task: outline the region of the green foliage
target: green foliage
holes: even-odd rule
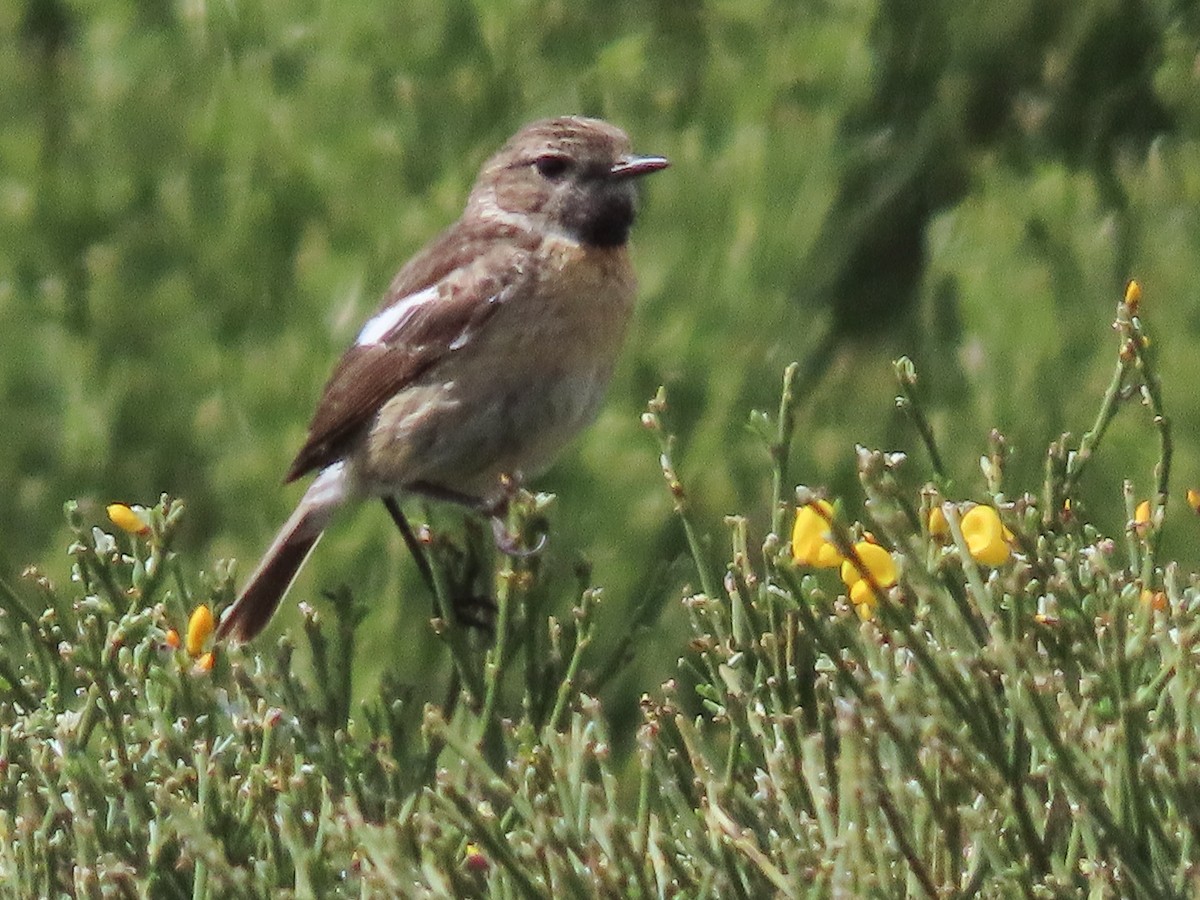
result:
[[[1179,4],[1115,2],[698,3],[574,5],[549,2],[358,4],[68,4],[59,0],[23,0],[0,9],[3,126],[0,131],[0,396],[9,438],[0,446],[0,519],[13,523],[3,553],[12,568],[47,555],[62,539],[53,509],[73,495],[93,522],[108,500],[149,501],[164,491],[190,498],[186,547],[249,559],[263,547],[296,495],[277,486],[330,365],[402,261],[456,215],[478,163],[524,120],[569,110],[604,115],[628,128],[640,149],[670,155],[675,167],[649,187],[634,247],[643,285],[640,321],[601,422],[544,483],[561,495],[563,570],[583,551],[620,596],[643,591],[663,557],[682,551],[641,453],[634,411],[664,381],[680,414],[683,459],[706,461],[700,501],[710,516],[760,500],[757,447],[740,432],[744,408],[770,404],[775,372],[795,358],[805,360],[803,429],[793,461],[812,478],[854,491],[853,442],[895,446],[905,438],[878,397],[894,355],[910,354],[926,373],[926,402],[960,475],[972,467],[972,436],[996,424],[1010,436],[1022,474],[1039,471],[1038,447],[1081,423],[1073,400],[1100,380],[1103,326],[1091,310],[1137,273],[1162,301],[1164,367],[1179,374],[1166,404],[1183,424],[1178,471],[1200,481],[1196,413],[1186,389],[1197,373],[1190,265],[1200,247],[1194,170],[1200,132],[1194,80],[1200,22]],[[368,560],[388,559],[378,509],[334,528],[303,586],[312,593],[358,577]],[[1120,524],[1119,472],[1099,472],[1087,498],[1110,528]],[[405,643],[414,603],[378,603],[380,646]],[[393,597],[417,586],[409,568],[375,564],[371,592]]]
[[[552,0],[127,4],[18,0],[0,9],[0,405],[7,432],[0,446],[0,562],[10,573],[39,558],[46,579],[6,621],[8,848],[31,890],[89,891],[100,871],[167,895],[191,892],[201,871],[219,893],[270,880],[320,891],[423,884],[433,892],[484,892],[486,882],[462,869],[467,834],[486,849],[501,893],[524,883],[653,891],[674,879],[687,893],[776,890],[770,868],[837,890],[874,865],[886,894],[899,882],[957,884],[979,872],[998,893],[1077,888],[1072,853],[1096,862],[1101,894],[1183,892],[1192,852],[1184,814],[1191,749],[1187,579],[1144,560],[1200,561],[1197,538],[1181,504],[1162,505],[1151,535],[1128,533],[1123,561],[1099,535],[1125,533],[1132,501],[1200,484],[1194,259],[1200,258],[1200,93],[1196,89],[1200,16],[1171,0],[925,0],[564,4]],[[639,321],[600,422],[540,485],[558,493],[549,554],[516,567],[503,647],[460,625],[455,601],[494,591],[495,562],[451,511],[421,509],[445,583],[431,639],[428,596],[378,508],[337,523],[293,595],[313,605],[281,617],[285,633],[331,608],[346,625],[325,649],[305,638],[325,698],[294,680],[291,662],[223,652],[209,675],[160,643],[196,601],[225,599],[235,576],[224,562],[194,581],[169,554],[159,521],[160,562],[118,560],[92,531],[106,503],[186,495],[190,509],[169,538],[186,557],[254,559],[297,495],[277,485],[329,368],[402,261],[456,216],[479,163],[525,120],[566,111],[607,116],[674,167],[649,184],[633,247],[642,286]],[[912,621],[853,625],[771,555],[735,560],[754,610],[736,624],[711,561],[719,514],[746,509],[748,535],[784,534],[778,496],[790,481],[827,484],[850,511],[867,495],[853,447],[940,448],[942,486],[975,484],[980,436],[997,426],[1007,439],[988,448],[1010,484],[1062,483],[1092,415],[1082,402],[1111,384],[1106,309],[1131,274],[1147,284],[1164,412],[1174,424],[1172,467],[1156,470],[1162,449],[1135,415],[1105,420],[1105,450],[1070,487],[1078,527],[1011,517],[1028,565],[967,589],[966,575],[897,539],[906,593],[930,570]],[[672,397],[671,492],[662,492],[635,413],[661,383]],[[884,389],[901,354],[918,364],[923,431],[910,429]],[[763,686],[782,670],[794,692],[801,632],[818,662],[799,720]],[[636,742],[637,696],[667,677],[684,642],[695,640],[692,678],[644,707],[637,765],[619,751]],[[970,687],[981,711],[913,761],[922,723],[959,712],[947,698]],[[949,674],[913,664],[900,650],[967,631],[982,610],[987,640],[935,646]],[[755,795],[754,771],[801,759],[800,797]],[[785,443],[757,409],[773,406],[779,369],[798,358]],[[1055,713],[1081,781],[1044,734],[1035,687],[1069,699]],[[881,712],[872,698],[894,669],[927,692]],[[1137,604],[1137,579],[1167,593],[1175,639]],[[693,608],[674,603],[689,551],[708,574]],[[1025,607],[1035,593],[1087,611],[1050,627]],[[63,793],[104,812],[105,830],[76,829]],[[1002,746],[1011,762],[991,782],[960,774]],[[514,797],[519,813],[476,822],[480,801]],[[453,760],[434,794],[418,790],[439,750]],[[1118,763],[1116,745],[1144,726],[1142,758]],[[607,599],[573,620],[593,572]],[[68,559],[57,508],[78,496]],[[910,818],[908,851],[885,807],[890,796]],[[692,679],[716,715],[693,725]],[[553,872],[525,868],[554,836]],[[372,772],[360,797],[338,770]],[[415,728],[428,701],[449,724]],[[1155,834],[1142,800],[1180,833]],[[778,727],[799,755],[762,743]],[[764,428],[777,474],[762,478]],[[374,711],[340,730],[359,699]],[[1077,806],[1104,815],[1063,826]],[[994,636],[987,598],[1010,628]],[[1161,748],[1172,716],[1180,750]],[[568,806],[565,826],[536,816]],[[737,624],[748,646],[721,643]],[[574,760],[569,778],[543,760]],[[226,834],[227,815],[254,820]]]
[[[966,492],[999,513],[1009,534],[1001,557],[980,565],[961,511],[973,506],[945,476],[909,360],[899,362],[900,400],[934,461],[931,482],[906,455],[858,449],[856,466],[867,501],[861,518],[842,502],[827,536],[874,596],[856,612],[835,578],[797,567],[785,534],[809,488],[790,501],[788,461],[798,395],[797,366],[788,368],[778,415],[752,417],[773,458],[766,540],[752,547],[747,517],[729,516],[730,556],[716,572],[676,465],[664,392],[651,403],[642,423],[659,440],[662,473],[693,555],[694,579],[677,602],[689,622],[690,641],[664,649],[647,628],[662,611],[652,604],[633,611],[615,656],[593,644],[600,593],[582,576],[570,617],[548,616],[550,584],[536,554],[483,562],[477,550],[431,534],[418,545],[434,588],[439,664],[426,674],[447,684],[445,701],[423,705],[390,676],[365,703],[353,704],[350,665],[364,611],[348,594],[330,595],[331,622],[306,605],[303,629],[314,677],[300,678],[289,638],[267,651],[210,646],[212,617],[191,610],[228,604],[233,586],[227,570],[193,579],[173,548],[183,506],[164,498],[133,536],[88,528],[70,505],[72,583],[62,590],[33,570],[21,591],[0,582],[0,896],[319,896],[508,897],[1011,896],[1190,897],[1199,888],[1195,772],[1200,768],[1199,579],[1158,558],[1173,443],[1135,291],[1118,308],[1119,357],[1094,425],[1077,444],[1052,446],[1040,497],[1010,487],[1005,439],[993,433],[979,485]],[[1076,514],[1074,500],[1124,406],[1148,405],[1159,449],[1158,488],[1148,514],[1131,518],[1121,543]],[[632,744],[595,692],[631,657],[666,652],[678,656],[678,676],[642,696]],[[524,541],[542,527],[547,498],[517,494],[508,526]],[[854,548],[867,534],[890,551],[899,576],[881,584]],[[948,522],[948,536],[929,526],[935,506]],[[494,610],[494,633],[468,621]]]

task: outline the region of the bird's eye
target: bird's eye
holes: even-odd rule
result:
[[[568,157],[558,154],[545,154],[536,158],[533,163],[539,174],[548,179],[554,180],[563,176],[571,166],[571,161]]]

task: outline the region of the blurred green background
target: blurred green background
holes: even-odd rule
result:
[[[668,385],[683,474],[706,532],[724,543],[723,514],[748,511],[760,538],[767,513],[766,453],[745,426],[751,408],[775,409],[782,367],[794,359],[806,366],[793,477],[857,501],[853,444],[914,450],[914,485],[928,473],[911,432],[894,411],[890,361],[904,352],[916,360],[933,423],[964,495],[982,489],[977,462],[995,425],[1013,448],[1008,491],[1038,490],[1047,442],[1090,425],[1116,356],[1109,324],[1126,278],[1141,278],[1177,440],[1173,490],[1200,483],[1197,273],[1200,269],[1200,11],[1193,2],[1113,0],[861,0],[570,3],[563,0],[415,0],[399,3],[12,0],[0,6],[0,376],[0,566],[11,574],[31,562],[64,577],[62,501],[77,496],[98,523],[108,501],[152,503],[164,490],[189,502],[187,549],[201,559],[237,556],[245,573],[302,491],[279,485],[329,370],[401,263],[458,214],[478,165],[526,120],[573,111],[606,117],[628,129],[638,150],[670,156],[673,168],[648,180],[633,249],[642,284],[638,322],[601,420],[537,486],[558,493],[551,561],[565,585],[579,556],[594,562],[593,581],[605,586],[610,639],[634,599],[678,588],[680,572],[661,573],[683,545],[639,411],[661,382]],[[345,582],[373,604],[366,657],[416,676],[429,659],[428,600],[381,505],[344,515],[322,544],[288,605]],[[1123,529],[1122,478],[1148,493],[1157,447],[1148,422],[1125,415],[1083,488],[1087,505],[1111,534]],[[672,650],[625,673],[628,690],[650,689],[675,660],[680,611],[669,605],[656,637]],[[1166,550],[1192,567],[1200,560],[1200,528],[1178,503],[1169,514]]]

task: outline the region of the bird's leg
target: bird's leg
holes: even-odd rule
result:
[[[406,545],[417,566],[421,576],[431,593],[436,593],[432,572],[429,561],[419,540],[411,527],[398,502],[394,496],[384,496],[382,500],[393,521],[399,530]]]
[[[382,498],[384,505],[401,534],[404,541],[417,566],[423,580],[433,596],[437,598],[437,590],[429,560],[421,541],[416,535],[403,512],[396,498],[389,495]],[[450,599],[456,616],[463,625],[491,633],[492,624],[482,615],[477,612],[481,609],[494,614],[496,603],[489,597],[471,596],[463,598],[455,596]]]
[[[500,552],[515,558],[527,558],[539,554],[548,542],[546,533],[539,534],[536,544],[530,548],[521,547],[518,543],[519,536],[512,535],[508,529],[506,519],[511,502],[521,488],[522,480],[519,474],[506,476],[501,480],[503,491],[497,499],[485,500],[436,485],[421,483],[410,485],[408,489],[433,499],[456,503],[474,510],[490,520],[495,545]]]

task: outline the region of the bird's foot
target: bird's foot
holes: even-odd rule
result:
[[[523,488],[523,477],[519,471],[501,477],[501,491],[500,496],[479,508],[491,521],[495,546],[502,553],[513,558],[526,559],[540,554],[549,540],[546,530],[539,531],[532,546],[523,545],[524,530],[523,526],[531,521],[540,522],[538,500],[530,496]],[[516,504],[518,513],[515,531],[509,527],[514,517],[512,513]]]
[[[506,515],[494,515],[490,518],[495,546],[502,553],[511,557],[523,559],[538,555],[545,547],[548,541],[546,532],[539,533],[533,546],[529,547],[521,545],[522,535],[512,533],[507,526]]]

